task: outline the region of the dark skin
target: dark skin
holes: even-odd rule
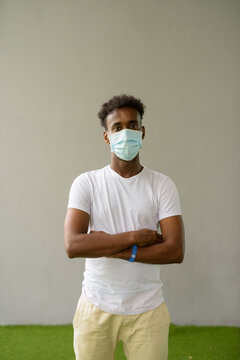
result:
[[[182,216],[176,215],[164,219],[160,221],[160,224],[162,235],[158,234],[158,242],[155,243],[148,246],[138,248],[137,255],[135,261],[149,263],[157,263],[158,252],[160,249],[163,256],[171,262],[172,259],[174,263],[174,253],[179,251],[180,257],[178,262],[181,263],[183,260],[185,249],[185,241],[184,226]],[[126,107],[124,108],[116,109],[113,113],[109,114],[106,120],[107,130],[103,134],[105,143],[106,142],[109,146],[110,142],[108,138],[108,134],[115,133],[124,129],[143,130],[142,140],[145,136],[145,127],[141,125],[141,119],[140,115],[136,109]],[[118,158],[114,152],[111,152],[111,161],[110,165],[112,169],[122,176],[127,178],[137,174],[144,168],[140,163],[139,156],[139,152],[133,160],[127,161]],[[131,257],[132,249],[131,247],[109,256],[107,257],[117,258],[127,260]],[[172,248],[173,250],[172,257],[169,252]],[[166,241],[163,247],[160,244]]]
[[[91,231],[89,235],[87,233],[90,216],[89,214],[81,210],[73,208],[68,208],[64,226],[64,245],[67,253],[70,258],[81,257],[102,257],[102,256],[127,260],[130,258],[132,251],[132,246],[137,243],[138,247],[135,262],[139,262],[153,264],[160,264],[179,263],[183,262],[185,247],[184,225],[181,215],[171,216],[159,221],[162,234],[158,234],[157,231],[145,228],[136,231],[132,231],[116,234],[109,234],[103,231]],[[107,116],[107,128],[103,135],[105,143],[110,146],[108,135],[124,129],[142,130],[142,140],[145,136],[145,129],[142,125],[140,115],[136,109],[125,107],[115,110]],[[119,158],[111,151],[111,168],[123,177],[128,178],[137,174],[144,168],[139,162],[139,152],[136,157],[130,161],[126,161]]]
[[[145,127],[141,125],[141,119],[140,115],[136,109],[126,107],[124,108],[117,109],[107,116],[106,122],[107,120],[107,131],[104,131],[103,135],[105,143],[109,145],[111,144],[108,138],[108,134],[112,134],[125,129],[138,130],[142,130],[142,140],[145,136]],[[111,161],[110,165],[113,170],[123,177],[128,178],[137,174],[144,168],[140,163],[139,158],[139,152],[135,158],[129,161],[126,161],[119,158],[117,156],[114,152],[111,152]]]

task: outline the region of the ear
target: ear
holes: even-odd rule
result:
[[[106,131],[104,131],[103,134],[104,140],[106,144],[110,144],[110,142],[108,138],[108,135]]]
[[[142,137],[143,140],[145,136],[145,127],[143,126],[141,126],[142,132],[143,132]]]

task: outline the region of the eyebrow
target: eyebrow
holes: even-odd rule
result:
[[[138,124],[138,120],[131,120],[127,123],[129,124],[130,123],[136,123],[137,122]],[[114,125],[119,125],[122,123],[120,122],[117,122],[113,123],[111,127],[116,126]]]

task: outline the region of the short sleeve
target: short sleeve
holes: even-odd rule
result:
[[[90,188],[89,184],[88,179],[85,173],[84,173],[75,178],[71,186],[69,194],[69,198],[67,207],[70,208],[76,208],[84,211],[90,214],[91,208],[91,199]]]
[[[167,176],[162,185],[160,191],[158,195],[158,221],[162,220],[164,218],[171,216],[178,215],[182,215],[178,191],[175,184],[172,179],[168,176]]]

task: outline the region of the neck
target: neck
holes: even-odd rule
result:
[[[111,160],[110,167],[120,175],[123,177],[128,178],[138,174],[138,173],[142,171],[143,167],[140,163],[139,158],[139,154],[132,160],[128,161],[125,161],[119,158],[114,154],[116,153],[111,152]]]

